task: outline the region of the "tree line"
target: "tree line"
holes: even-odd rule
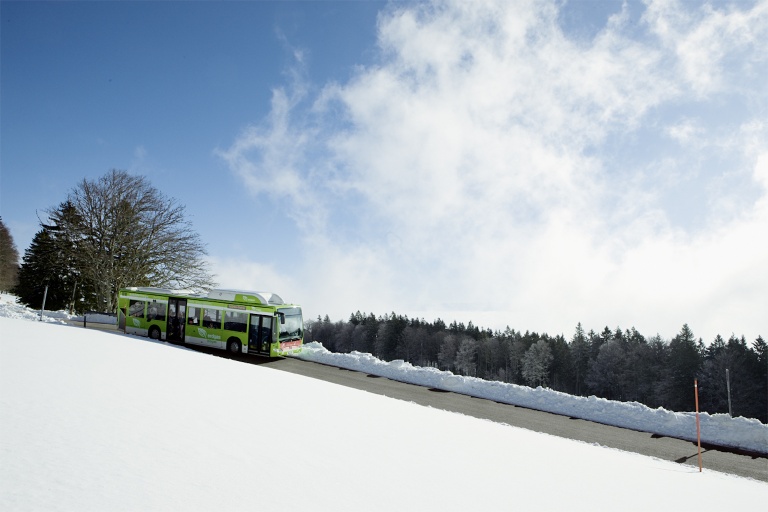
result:
[[[41,307],[44,299],[46,309],[54,310],[67,309],[80,313],[90,310],[115,313],[119,289],[126,286],[149,286],[175,288],[204,289],[214,284],[205,259],[206,252],[204,244],[185,217],[185,208],[152,186],[146,177],[133,175],[124,170],[112,170],[97,180],[83,179],[58,206],[46,210],[46,219],[40,221],[40,229],[35,235],[9,287],[22,303],[36,309]]]
[[[385,361],[400,359],[418,366],[433,367],[463,375],[516,384],[547,387],[574,395],[593,395],[613,400],[640,402],[652,408],[662,407],[676,411],[694,410],[693,381],[698,378],[700,410],[711,413],[729,413],[727,370],[729,375],[732,414],[768,421],[768,345],[760,335],[750,343],[743,337],[732,336],[726,340],[719,335],[707,346],[695,336],[687,324],[669,341],[658,335],[646,337],[633,328],[627,330],[604,328],[601,332],[587,331],[579,323],[570,338],[508,328],[501,332],[455,322],[447,325],[440,319],[430,322],[393,313],[379,317],[357,311],[346,321],[332,322],[328,316],[307,323],[305,339],[319,342],[330,351],[344,353],[354,351],[370,353]]]

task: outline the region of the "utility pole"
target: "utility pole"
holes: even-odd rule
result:
[[[733,417],[732,408],[731,395],[730,384],[729,369],[726,368],[726,374],[727,388],[728,400],[729,414],[732,418]]]
[[[697,435],[698,455],[699,471],[702,472],[702,460],[701,447],[700,424],[699,412],[698,393],[698,383],[697,379],[694,380],[695,396],[696,424]]]
[[[70,314],[74,314],[74,310],[75,296],[77,285],[77,280],[75,280],[73,289],[72,298],[70,302]]]
[[[40,313],[40,319],[38,320],[42,321],[43,317],[43,312],[45,307],[46,297],[47,299],[48,284],[46,284],[44,292],[44,295]]]

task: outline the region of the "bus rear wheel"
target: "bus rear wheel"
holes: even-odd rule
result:
[[[154,326],[149,329],[149,337],[153,339],[158,340],[160,339],[160,329],[156,326]]]
[[[239,340],[236,339],[232,339],[228,341],[227,348],[228,352],[232,354],[239,354],[241,351],[241,344]]]

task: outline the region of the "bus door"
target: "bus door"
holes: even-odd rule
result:
[[[254,314],[250,314],[250,326],[248,340],[249,345],[248,350],[249,353],[255,353],[269,355],[270,351],[270,347],[272,340],[272,327],[273,321],[272,317]]]
[[[169,341],[175,341],[184,342],[184,333],[186,318],[186,314],[187,300],[185,299],[169,297],[168,314],[166,339]]]

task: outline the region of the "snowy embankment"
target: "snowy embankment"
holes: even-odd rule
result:
[[[66,323],[66,321],[83,322],[85,318],[88,323],[104,324],[111,325],[116,325],[116,316],[102,313],[86,313],[85,316],[81,315],[72,315],[64,311],[46,311],[43,312],[42,321],[50,323]],[[0,317],[7,318],[12,318],[41,321],[40,311],[32,310],[17,303],[15,296],[7,294],[0,294]]]
[[[534,389],[529,387],[462,376],[432,368],[416,367],[402,360],[384,362],[366,353],[353,352],[348,354],[330,353],[318,342],[306,343],[302,352],[294,357],[384,377],[394,380],[464,394],[519,406],[675,438],[696,441],[695,412],[674,412],[661,408],[653,409],[637,402],[618,402],[595,397],[579,397],[539,387]],[[768,426],[757,420],[740,417],[732,418],[726,414],[715,414],[701,413],[700,418],[702,443],[732,447],[762,453],[768,453]]]

